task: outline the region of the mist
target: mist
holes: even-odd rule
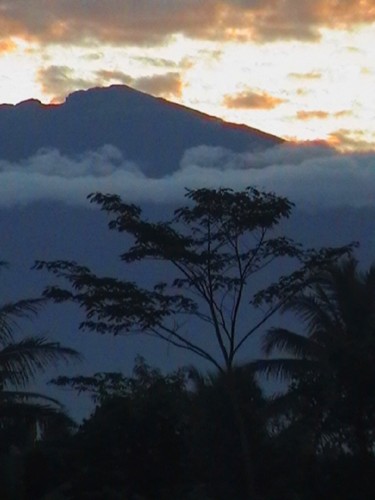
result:
[[[96,191],[120,194],[128,202],[143,203],[152,202],[162,204],[180,202],[188,188],[192,189],[202,187],[242,189],[250,185],[266,191],[274,191],[279,195],[286,196],[301,208],[312,211],[330,208],[350,207],[359,208],[375,205],[375,152],[361,153],[341,153],[322,143],[292,144],[288,143],[257,153],[236,153],[224,148],[203,145],[186,150],[174,173],[160,178],[147,177],[136,163],[124,158],[118,149],[110,145],[72,157],[65,156],[55,149],[42,149],[33,156],[18,163],[0,160],[0,206],[5,207],[23,206],[37,201],[59,201],[71,205],[88,205],[86,195]]]

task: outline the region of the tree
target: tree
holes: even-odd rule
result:
[[[178,347],[189,351],[209,362],[220,372],[226,372],[243,453],[250,497],[252,469],[245,423],[237,401],[232,374],[238,355],[249,339],[280,307],[287,298],[302,286],[308,270],[348,251],[348,247],[318,251],[305,251],[291,239],[275,234],[275,227],[290,215],[293,205],[289,200],[271,193],[263,193],[251,187],[237,193],[229,189],[200,189],[187,191],[188,205],[176,210],[171,220],[163,222],[152,222],[143,218],[140,207],[123,202],[119,196],[96,193],[88,197],[112,217],[109,228],[133,237],[134,244],[120,256],[126,264],[149,260],[170,265],[177,274],[170,283],[157,283],[150,289],[140,287],[137,283],[106,277],[98,277],[86,267],[70,261],[36,262],[36,269],[46,269],[70,283],[70,289],[51,285],[43,294],[56,302],[74,301],[86,312],[86,319],[80,326],[95,332],[119,334],[137,331],[158,337]],[[263,275],[266,269],[280,277],[279,259],[290,258],[297,270],[278,279],[269,286]],[[263,302],[263,313],[258,312],[253,321],[249,314],[249,304],[255,306]],[[187,325],[183,322],[186,315],[194,320],[190,332],[183,331]],[[211,350],[204,341],[207,335],[215,339],[215,350]],[[245,326],[240,321],[241,316],[248,320]],[[262,293],[256,293],[258,287],[265,288]]]
[[[189,442],[190,456],[188,463],[194,478],[194,483],[201,486],[201,491],[205,492],[209,498],[217,500],[231,498],[241,499],[246,497],[246,479],[243,472],[240,437],[238,431],[236,417],[233,412],[232,397],[228,392],[229,385],[227,380],[228,374],[223,372],[215,372],[205,375],[193,368],[188,371],[192,385],[191,397],[190,436]],[[268,444],[267,420],[265,416],[266,400],[253,372],[247,369],[247,365],[234,367],[232,375],[236,392],[236,399],[245,423],[247,436],[254,466],[254,475],[257,481],[257,490],[262,490],[264,485],[258,480],[267,465],[264,453]]]
[[[260,372],[291,380],[290,390],[282,399],[292,411],[292,422],[301,428],[306,443],[307,435],[311,435],[312,450],[322,450],[327,445],[339,451],[350,450],[352,454],[365,460],[373,454],[375,440],[375,265],[366,272],[359,272],[357,260],[351,257],[312,274],[307,288],[295,296],[284,306],[284,310],[293,311],[305,324],[305,331],[298,333],[282,328],[270,329],[264,339],[264,350],[268,354],[278,351],[288,356],[256,361],[253,365]]]
[[[308,269],[347,252],[349,247],[326,249],[320,252],[302,250],[300,246],[290,239],[274,234],[275,227],[284,219],[289,217],[293,204],[286,199],[271,193],[262,193],[251,187],[241,192],[224,189],[215,190],[207,189],[188,190],[186,196],[192,204],[176,210],[171,221],[153,222],[143,219],[140,207],[123,202],[118,196],[97,193],[89,196],[91,202],[98,204],[113,217],[109,224],[110,229],[130,235],[135,243],[120,256],[126,264],[151,260],[159,264],[166,263],[172,266],[177,274],[170,283],[157,283],[150,289],[143,288],[133,282],[106,277],[98,277],[86,267],[70,261],[36,262],[35,269],[45,269],[66,280],[73,286],[70,290],[55,286],[47,287],[43,295],[57,302],[74,301],[87,313],[81,328],[102,333],[120,334],[137,331],[155,336],[181,348],[186,349],[211,363],[221,372],[231,369],[240,350],[248,340],[279,308],[286,295],[300,286]],[[265,281],[257,278],[267,267],[275,274],[281,274],[275,261],[287,257],[302,265],[297,272],[285,276],[260,294],[256,294],[255,286],[265,286]],[[248,316],[249,305],[259,305],[261,299],[270,306],[253,325],[239,325],[240,314]],[[205,328],[194,328],[194,335],[181,332],[182,318],[187,315],[197,318]],[[207,334],[214,336],[219,354],[210,352],[200,340]]]
[[[81,359],[79,353],[73,349],[63,346],[56,342],[52,342],[42,337],[32,336],[26,337],[20,340],[15,339],[14,331],[18,325],[17,320],[31,317],[36,315],[44,301],[40,299],[30,299],[4,304],[0,307],[0,431],[8,426],[13,425],[15,420],[29,421],[29,425],[35,426],[36,419],[42,427],[43,421],[53,416],[55,412],[61,408],[57,400],[35,392],[25,391],[26,386],[35,379],[36,375],[45,372],[49,366],[62,362]]]
[[[185,475],[186,459],[186,428],[188,424],[190,399],[186,386],[187,378],[184,369],[164,376],[159,370],[150,368],[139,356],[136,361],[132,376],[126,377],[120,373],[98,373],[91,377],[59,377],[53,382],[59,386],[71,387],[79,393],[84,392],[90,393],[97,405],[91,416],[83,422],[72,443],[78,451],[75,458],[76,471],[70,479],[71,489],[70,495],[74,496],[79,493],[79,498],[96,498],[117,499],[144,498],[150,499],[183,498],[184,489],[188,486]]]
[[[21,498],[22,494],[19,488],[22,482],[20,475],[22,470],[23,451],[33,446],[38,435],[38,431],[42,434],[55,422],[63,419],[67,425],[72,425],[72,421],[63,412],[62,407],[56,399],[34,392],[25,390],[29,383],[33,382],[37,374],[44,373],[50,365],[54,365],[62,361],[66,362],[81,358],[75,350],[62,346],[58,343],[49,341],[43,337],[31,336],[16,340],[15,332],[20,326],[18,321],[32,318],[36,315],[45,301],[44,299],[27,299],[1,304],[0,309],[0,464],[1,471],[0,478],[0,490],[1,498]],[[5,263],[1,262],[0,267],[5,267]]]

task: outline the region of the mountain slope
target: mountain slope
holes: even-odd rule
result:
[[[280,143],[281,139],[246,126],[227,123],[222,120],[138,91],[126,86],[121,85],[104,88],[96,88],[71,94],[62,105],[45,105],[36,100],[29,100],[16,105],[0,105],[0,159],[18,161],[33,155],[41,148],[56,148],[63,154],[72,156],[81,154],[88,150],[94,150],[106,144],[116,146],[126,158],[136,161],[145,174],[157,177],[170,173],[177,169],[181,157],[186,149],[199,145],[222,146],[236,152],[261,150]]]

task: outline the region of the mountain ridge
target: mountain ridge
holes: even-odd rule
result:
[[[155,97],[124,85],[114,85],[72,92],[62,104],[44,104],[32,98],[14,105],[4,104],[0,106],[0,159],[17,163],[35,154],[42,148],[58,149],[63,154],[70,156],[82,154],[90,150],[96,150],[107,144],[117,147],[127,159],[137,162],[144,173],[157,177],[171,173],[177,169],[183,153],[189,148],[201,145],[220,146],[237,152],[258,151],[282,143],[283,139],[248,126],[229,122],[159,97]]]

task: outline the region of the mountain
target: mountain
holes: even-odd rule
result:
[[[116,85],[106,88],[96,88],[85,91],[77,91],[70,95],[63,104],[53,105],[45,105],[36,100],[31,99],[15,105],[0,105],[0,159],[16,162],[30,157],[42,148],[54,148],[64,155],[72,156],[81,154],[89,150],[95,150],[109,143],[119,149],[127,159],[136,161],[143,172],[154,177],[158,177],[172,172],[176,169],[185,150],[198,145],[219,146],[238,152],[262,150],[282,142],[281,139],[244,125],[227,123],[222,120],[141,92],[124,85]]]

